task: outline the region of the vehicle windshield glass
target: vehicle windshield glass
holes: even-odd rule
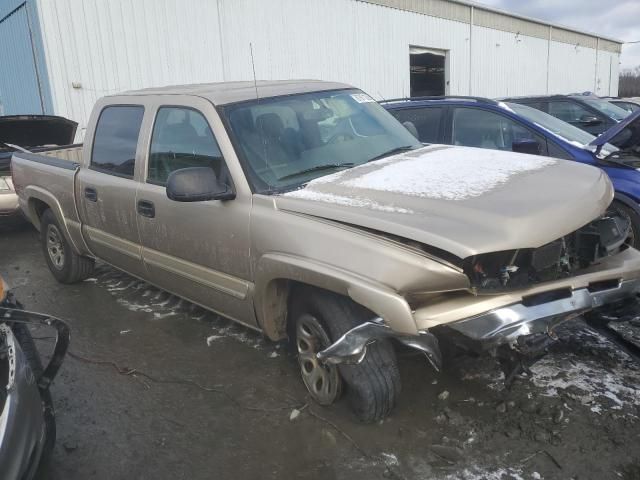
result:
[[[576,146],[583,148],[587,147],[596,137],[589,133],[557,118],[541,111],[525,105],[512,103],[507,103],[507,106],[517,114],[547,130],[566,141]],[[605,144],[603,150],[613,152],[619,149],[610,144]]]
[[[582,101],[601,112],[607,116],[617,121],[621,121],[629,115],[629,112],[605,100],[589,97],[580,98]]]
[[[369,96],[356,89],[348,89],[299,94],[251,101],[225,106],[222,110],[229,126],[246,174],[255,191],[261,193],[275,193],[295,188],[313,179],[364,163],[396,152],[422,147],[421,143],[389,113]]]

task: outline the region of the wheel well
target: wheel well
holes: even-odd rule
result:
[[[265,334],[273,340],[280,340],[286,338],[288,334],[289,317],[291,304],[296,295],[301,293],[306,289],[315,289],[329,292],[330,291],[320,287],[302,282],[283,278],[278,278],[270,281],[265,290],[264,295],[264,299],[260,308],[262,309],[262,327]],[[330,292],[337,295],[342,295],[338,293]]]
[[[39,223],[45,211],[51,207],[45,202],[37,198],[33,198],[28,201],[31,209],[35,214],[39,222]]]

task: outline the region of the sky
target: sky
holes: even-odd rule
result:
[[[477,2],[518,14],[524,15],[613,38],[627,42],[634,41],[640,41],[640,0],[565,0],[481,0]],[[621,70],[633,68],[640,66],[640,43],[632,45],[622,45]]]

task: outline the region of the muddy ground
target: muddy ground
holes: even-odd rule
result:
[[[284,345],[269,343],[256,333],[216,316],[102,265],[91,279],[73,286],[56,284],[45,266],[35,231],[0,233],[0,271],[27,307],[65,318],[72,327],[72,349],[52,389],[57,407],[58,442],[45,479],[55,480],[98,479],[273,479],[539,479],[640,479],[640,370],[637,364],[579,321],[564,330],[554,352],[535,366],[535,379],[519,379],[509,392],[504,389],[494,360],[461,356],[452,360],[441,374],[435,374],[422,357],[402,352],[400,362],[404,391],[393,416],[378,425],[361,425],[354,421],[344,403],[328,409],[308,403],[295,361]],[[38,343],[45,351],[51,342],[46,331],[37,331]],[[301,412],[292,421],[294,408]]]

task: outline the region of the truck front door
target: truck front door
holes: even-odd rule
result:
[[[137,199],[138,211],[138,222],[143,250],[143,258],[152,282],[163,288],[236,320],[253,326],[256,322],[251,301],[252,285],[250,281],[249,241],[250,195],[238,195],[234,200],[194,202],[187,203],[170,200],[166,193],[166,183],[170,174],[179,169],[191,167],[210,167],[219,179],[233,185],[229,168],[214,131],[226,139],[222,125],[212,104],[197,97],[184,96],[172,99],[176,104],[163,104],[160,98],[157,103],[146,156],[146,175],[140,185]],[[232,149],[228,141],[225,148]]]
[[[99,258],[136,276],[144,277],[145,270],[142,260],[140,240],[138,232],[136,208],[136,192],[139,183],[136,178],[136,152],[145,109],[142,105],[117,105],[109,104],[99,111],[99,116],[92,135],[89,131],[87,141],[92,142],[85,147],[85,164],[78,175],[76,196],[78,202],[84,238],[91,251]]]

